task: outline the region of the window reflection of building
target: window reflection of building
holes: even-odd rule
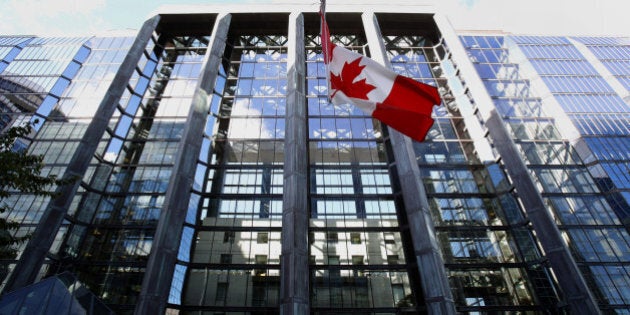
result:
[[[186,306],[209,310],[223,305],[227,309],[241,308],[260,311],[278,306],[280,290],[279,267],[281,248],[280,236],[282,213],[283,165],[284,160],[283,143],[285,125],[287,36],[283,34],[260,34],[239,29],[247,22],[235,17],[225,51],[223,64],[217,81],[197,167],[198,175],[189,207],[195,210],[200,222],[195,226],[196,241],[191,250],[191,265],[185,278],[181,304]],[[230,298],[224,299],[212,299],[223,291]],[[283,26],[286,33],[286,15],[278,19]],[[230,283],[223,287],[222,282]]]
[[[12,47],[7,55],[2,56],[2,62],[8,62],[7,66],[0,66],[0,79],[2,87],[0,93],[0,107],[7,105],[10,110],[2,115],[7,127],[32,123],[35,129],[27,139],[20,139],[18,143],[24,147],[28,146],[29,153],[42,155],[44,166],[41,174],[53,174],[62,175],[75,152],[95,110],[90,105],[87,95],[100,101],[110,81],[102,75],[94,76],[85,69],[88,65],[102,67],[101,63],[91,58],[90,53],[94,50],[108,52],[109,47],[101,47],[100,43],[112,39],[68,38],[7,37],[0,40],[0,56],[5,44]],[[20,223],[20,228],[14,233],[17,237],[32,234],[41,219],[48,204],[50,198],[24,193],[14,194],[5,200],[13,209],[5,215]],[[60,229],[58,237],[43,270],[56,259],[62,237],[67,230],[68,221]],[[126,55],[130,38],[120,37],[113,51]],[[96,83],[104,87],[99,91],[83,91],[79,87],[86,82]],[[120,65],[120,61],[114,62],[110,60],[110,73],[115,73]],[[26,244],[21,244],[18,252],[22,251]],[[54,268],[56,273],[61,271]]]
[[[326,77],[318,36],[306,34],[307,92],[309,130],[310,190],[311,209],[310,230],[311,307],[315,312],[368,307],[386,312],[395,309],[402,300],[411,293],[409,277],[405,262],[390,176],[387,172],[388,161],[381,136],[383,132],[379,123],[352,106],[333,106],[326,101]],[[349,34],[337,35],[333,26],[333,42],[364,54],[365,38],[361,35]],[[356,24],[362,24],[361,20],[346,16]],[[390,260],[395,256],[400,257],[396,262]],[[410,307],[415,303],[412,298]]]
[[[121,306],[133,304],[140,290],[143,272],[153,241],[153,235],[168,184],[175,151],[181,136],[187,112],[186,103],[190,104],[192,88],[196,82],[207,39],[203,37],[181,37],[155,34],[144,52],[139,65],[135,69],[129,86],[124,93],[105,133],[107,141],[99,147],[93,166],[93,171],[83,184],[86,192],[77,202],[72,224],[61,246],[59,268],[66,268],[78,274],[93,291],[106,302]],[[82,264],[67,264],[79,260],[89,262]],[[101,58],[108,58],[106,53]]]
[[[451,106],[436,108],[436,122],[429,132],[427,141],[414,144],[422,177],[431,206],[455,298],[459,305],[465,306],[467,310],[482,310],[483,306],[498,305],[512,305],[516,308],[529,309],[534,302],[533,294],[539,294],[541,303],[553,303],[555,294],[550,279],[544,270],[528,267],[527,261],[538,265],[543,261],[527,230],[508,226],[514,220],[524,220],[507,216],[523,216],[518,213],[504,214],[505,207],[512,211],[515,204],[509,191],[501,191],[502,182],[490,183],[491,171],[501,176],[496,165],[491,165],[491,169],[481,163],[479,157],[473,149],[473,141],[464,126],[464,119],[454,103],[466,96],[465,91],[456,89],[457,84],[445,85],[447,79],[450,83],[449,60],[439,61],[446,48],[440,45],[433,46],[420,36],[387,36],[385,42],[393,68],[398,72],[426,83],[436,85],[443,89],[443,102]],[[523,282],[526,273],[547,280],[547,283]],[[517,256],[523,250],[533,253],[532,257]]]
[[[0,79],[0,131],[2,131],[9,127],[14,125],[15,120],[17,120],[21,114],[34,112],[42,101],[44,96],[28,88],[19,81],[29,80],[27,78],[19,77],[8,77],[3,75]]]
[[[612,279],[620,276],[620,269],[609,265],[610,262],[628,261],[627,250],[614,251],[610,248],[630,248],[628,242],[622,241],[628,230],[619,219],[624,218],[623,199],[614,197],[616,193],[610,190],[611,186],[601,187],[596,179],[608,177],[598,170],[589,177],[588,172],[597,168],[596,156],[602,156],[596,143],[605,139],[616,139],[620,129],[616,126],[618,119],[609,119],[609,113],[623,111],[627,106],[620,97],[614,94],[610,85],[602,80],[593,60],[586,62],[587,51],[580,50],[580,42],[605,50],[616,51],[623,49],[615,39],[591,39],[554,37],[507,36],[461,36],[462,40],[489,93],[495,102],[498,110],[510,127],[510,134],[523,154],[523,158],[536,182],[547,207],[553,214],[555,220],[590,288],[604,309],[626,309],[629,296],[621,297],[613,287],[619,287],[619,283]],[[518,293],[525,280],[520,277],[511,283]],[[613,53],[603,60],[612,64],[618,63],[618,54]],[[607,100],[595,107],[598,98]],[[574,123],[567,126],[567,119]],[[572,146],[569,141],[577,143]],[[578,135],[582,138],[574,139]]]

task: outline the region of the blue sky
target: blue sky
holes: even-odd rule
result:
[[[0,12],[0,34],[69,35],[81,35],[113,30],[138,29],[146,18],[158,7],[163,4],[172,4],[177,3],[188,4],[235,3],[244,1],[206,0],[188,0],[182,1],[162,0],[33,0],[0,0],[3,8]]]
[[[630,19],[626,17],[630,9],[630,0],[434,0],[387,0],[379,2],[393,2],[433,4],[439,11],[447,15],[456,29],[468,30],[491,29],[523,34],[607,35],[630,36]],[[316,8],[318,0],[270,0],[266,1],[242,0],[154,0],[150,1],[144,0],[0,0],[0,34],[65,35],[88,35],[113,30],[138,29],[146,18],[158,7],[163,4],[172,4],[265,3],[285,3],[302,4]],[[365,4],[379,0],[328,0],[329,5],[350,3]]]

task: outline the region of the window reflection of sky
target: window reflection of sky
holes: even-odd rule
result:
[[[595,281],[591,284],[612,304],[628,304],[630,297],[624,289],[628,284],[618,282],[617,278],[628,279],[627,270],[622,272],[617,267],[599,264],[629,260],[630,246],[626,229],[614,225],[620,225],[619,215],[623,216],[624,212],[620,208],[623,191],[616,197],[602,193],[604,187],[615,187],[622,190],[627,189],[630,178],[624,165],[629,158],[623,149],[629,147],[622,135],[627,135],[630,118],[628,105],[568,39],[559,37],[511,36],[549,90],[582,135],[592,153],[585,162],[601,161],[588,168],[583,168],[581,158],[574,149],[563,142],[552,118],[542,119],[547,114],[542,100],[536,99],[537,94],[517,86],[526,80],[519,79],[519,72],[513,72],[508,78],[502,75],[500,69],[510,65],[507,58],[502,58],[510,51],[488,44],[502,37],[490,36],[463,36],[462,39],[490,94],[495,97],[497,108],[505,117],[526,158],[543,194],[558,194],[562,196],[545,197],[567,236],[568,244],[576,253],[576,261],[589,261],[591,274]],[[587,46],[622,83],[630,74],[619,70],[619,61],[627,63],[627,54],[623,55],[628,48],[608,39],[572,38]],[[528,142],[546,140],[550,142]]]

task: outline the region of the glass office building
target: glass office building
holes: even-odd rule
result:
[[[433,109],[434,124],[424,142],[414,142],[349,105],[335,106],[329,103],[317,12],[293,5],[262,6],[224,6],[167,7],[145,23],[135,36],[68,38],[0,36],[0,130],[30,122],[35,126],[33,133],[15,146],[44,156],[45,173],[78,178],[76,183],[58,188],[54,199],[15,192],[5,200],[14,209],[1,215],[20,224],[15,236],[31,235],[30,241],[19,246],[17,258],[2,260],[2,289],[8,293],[62,272],[70,272],[117,314],[172,314],[537,314],[558,313],[629,314],[630,294],[630,38],[521,36],[501,34],[455,32],[445,17],[419,5],[400,8],[377,6],[370,11],[330,5],[327,14],[333,42],[383,63],[396,72],[438,88],[443,103]]]

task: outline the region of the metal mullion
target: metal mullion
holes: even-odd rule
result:
[[[393,226],[389,227],[381,226],[371,226],[349,227],[336,227],[324,226],[320,227],[316,226],[310,226],[308,231],[315,232],[335,232],[339,233],[344,232],[401,232],[401,226]],[[315,220],[321,220],[317,219]],[[321,219],[322,220],[326,219]]]
[[[498,312],[515,311],[513,312],[522,311],[550,311],[542,305],[509,305],[501,306],[487,305],[489,306],[483,305],[485,306],[477,306],[479,307],[471,306],[456,306],[457,310],[461,312],[486,312],[490,311],[490,312],[494,311]]]
[[[205,232],[228,232],[232,231],[237,232],[281,232],[281,226],[245,226],[223,225],[215,225],[211,226],[200,224],[196,224],[184,223],[184,225],[188,227],[193,228],[198,232],[202,231]]]
[[[273,269],[280,270],[280,264],[235,264],[229,263],[231,264],[211,263],[200,263],[180,262],[180,264],[185,265],[191,268],[201,269],[201,268],[213,270],[242,270],[265,269]],[[267,277],[276,277],[274,276],[264,276]]]
[[[368,272],[371,271],[383,271],[402,272],[406,272],[407,264],[381,264],[377,265],[369,264],[358,265],[352,264],[311,264],[308,269],[315,270],[320,270],[327,271],[331,270],[335,271],[348,270],[364,270]]]
[[[489,231],[495,231],[512,232],[515,226],[513,225],[503,225],[499,226],[493,225],[476,225],[478,226],[472,225],[436,225],[435,228],[436,231],[445,232],[471,232],[481,233]],[[527,227],[530,231],[529,223],[525,223],[520,225]]]
[[[386,307],[356,307],[358,308],[352,307],[312,307],[311,310],[317,314],[318,310],[319,312],[325,311],[326,313],[331,312],[334,314],[344,314],[347,312],[351,312],[354,314],[363,314],[361,313],[370,314],[398,314],[401,310],[400,308]]]
[[[208,198],[220,198],[223,200],[243,200],[247,199],[247,200],[251,199],[256,200],[263,197],[274,199],[282,199],[283,194],[274,194],[270,193],[268,194],[264,194],[246,193],[248,194],[240,193],[211,193],[195,192],[201,195],[201,197]]]
[[[310,193],[311,199],[324,200],[329,200],[327,201],[334,200],[383,200],[381,199],[390,200],[394,200],[394,197],[392,193],[376,194],[364,194],[356,192],[352,194],[337,194],[315,193]],[[350,186],[345,186],[339,185],[339,187],[352,187]],[[325,186],[328,187],[338,187],[336,186]]]
[[[195,311],[193,312],[201,311],[224,312],[248,312],[257,311],[266,312],[270,313],[279,311],[277,307],[272,307],[264,306],[266,307],[254,306],[204,306],[183,305],[167,303],[168,308],[176,309],[182,311]]]

